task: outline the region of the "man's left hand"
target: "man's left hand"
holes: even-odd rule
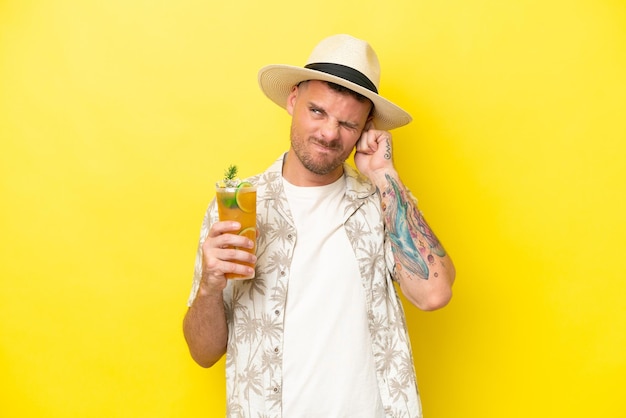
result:
[[[356,144],[356,150],[354,158],[356,166],[360,172],[367,176],[375,184],[377,179],[384,178],[385,174],[395,170],[393,163],[392,142],[392,136],[388,131],[376,130],[371,121],[365,128]]]

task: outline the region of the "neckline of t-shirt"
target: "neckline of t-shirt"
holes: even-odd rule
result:
[[[346,183],[345,177],[342,175],[334,182],[326,185],[318,186],[297,186],[290,183],[283,177],[283,185],[287,193],[291,195],[303,198],[315,198],[321,196],[332,194],[332,193],[344,188]]]

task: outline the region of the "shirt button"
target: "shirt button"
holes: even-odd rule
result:
[[[288,236],[287,236],[289,240],[292,240],[293,239],[293,235],[292,234],[288,234]]]
[[[278,393],[279,392],[279,388],[278,387],[274,387],[273,390],[274,393]]]
[[[276,316],[280,315],[280,310],[276,310],[274,311],[275,315],[278,315]]]
[[[274,350],[275,353],[279,353],[279,351],[280,351],[278,347],[275,347]]]
[[[280,274],[281,276],[285,276],[286,272],[285,274],[285,271],[281,271]]]

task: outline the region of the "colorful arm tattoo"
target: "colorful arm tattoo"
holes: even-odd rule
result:
[[[396,263],[396,270],[404,270],[410,274],[425,280],[429,279],[429,265],[435,264],[435,255],[441,257],[445,255],[445,251],[405,189],[400,187],[397,181],[388,175],[385,175],[389,185],[382,193],[382,207],[385,221]]]

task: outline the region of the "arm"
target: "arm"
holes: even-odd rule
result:
[[[250,247],[254,244],[246,237],[230,233],[240,229],[240,224],[236,222],[216,222],[210,228],[207,236],[202,245],[202,275],[196,296],[185,316],[183,322],[183,332],[192,357],[201,367],[210,367],[220,359],[226,351],[228,339],[228,327],[224,308],[223,291],[227,284],[225,273],[235,273],[245,275],[253,274],[252,268],[232,261],[254,263],[256,257],[248,252],[234,249],[228,247]]]
[[[385,226],[392,248],[395,265],[395,273],[403,293],[414,305],[423,310],[434,310],[445,306],[452,297],[452,287],[455,277],[455,271],[452,261],[426,222],[409,193],[399,179],[396,172],[385,173],[385,181],[379,180],[377,186],[381,192]]]
[[[375,184],[380,193],[386,233],[391,244],[395,266],[395,276],[403,293],[410,302],[422,310],[434,310],[445,306],[451,298],[455,272],[453,263],[428,225],[408,191],[401,181],[393,165],[392,156],[391,135],[387,132],[370,129],[364,132],[359,141],[355,155],[356,167]]]
[[[204,278],[200,285],[195,299],[185,315],[183,323],[183,332],[192,358],[203,367],[210,367],[222,357],[226,351],[228,332],[222,294],[222,290],[208,289]]]

